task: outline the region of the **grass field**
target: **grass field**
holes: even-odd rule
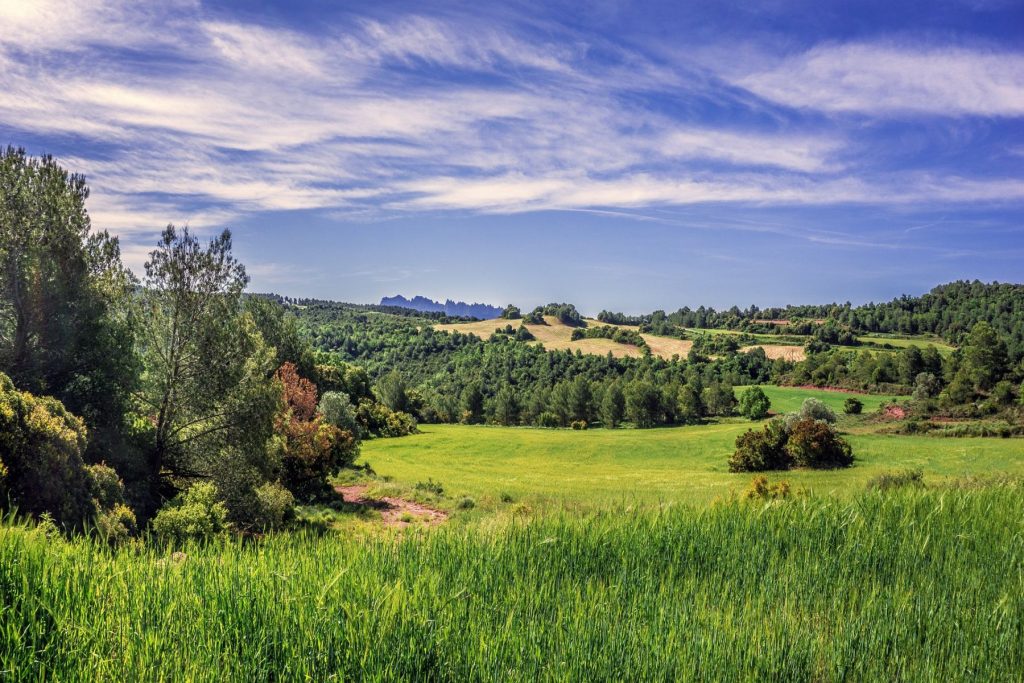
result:
[[[442,484],[452,497],[470,496],[487,510],[497,507],[503,493],[534,508],[569,506],[606,508],[621,504],[673,502],[705,503],[748,488],[752,475],[728,473],[727,462],[737,436],[753,425],[735,420],[720,424],[644,430],[557,430],[449,425],[424,425],[421,434],[401,439],[379,440],[364,444],[362,457],[379,473],[407,486],[432,478]],[[1024,441],[1011,439],[944,439],[931,436],[849,435],[857,461],[852,469],[836,471],[795,471],[770,475],[772,479],[787,479],[793,486],[809,488],[814,494],[846,497],[863,489],[869,478],[887,470],[911,467],[923,469],[926,479],[936,483],[948,478],[999,473],[1024,475]]]
[[[402,535],[284,534],[253,543],[228,542],[185,547],[182,554],[150,545],[114,551],[84,538],[66,541],[8,523],[0,528],[0,679],[12,681],[261,681],[265,680],[568,681],[710,680],[719,681],[1014,681],[1024,669],[1024,492],[1018,484],[979,489],[862,494],[851,501],[807,499],[771,504],[740,502],[700,509],[618,510],[591,515],[560,514],[524,521],[446,527]]]

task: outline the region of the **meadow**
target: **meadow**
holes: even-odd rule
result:
[[[1016,483],[984,488],[860,493],[851,499],[809,498],[767,504],[736,501],[718,506],[669,506],[642,511],[620,508],[593,514],[564,513],[387,535],[285,533],[255,542],[223,541],[177,549],[143,545],[115,551],[80,537],[69,541],[9,522],[0,529],[0,678],[15,681],[157,680],[182,681],[327,680],[498,680],[502,681],[623,680],[837,681],[852,680],[1019,680],[1024,666],[1024,491]]]
[[[421,434],[397,440],[377,440],[363,445],[363,459],[379,474],[393,479],[396,486],[411,486],[431,478],[441,484],[453,500],[467,496],[486,510],[502,509],[501,495],[532,508],[604,509],[626,505],[654,505],[667,502],[706,504],[745,491],[754,475],[730,473],[726,465],[737,435],[756,426],[737,419],[706,425],[640,430],[629,429],[573,431],[483,426],[424,425]],[[1024,441],[1017,439],[948,439],[924,436],[898,436],[868,433],[848,435],[857,459],[851,469],[835,471],[799,470],[768,474],[771,481],[783,479],[816,495],[847,498],[862,490],[872,477],[894,469],[922,469],[926,482],[939,483],[952,479],[1001,473],[1024,477]]]

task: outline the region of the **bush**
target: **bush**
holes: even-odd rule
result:
[[[787,432],[784,423],[779,420],[772,420],[760,431],[749,430],[737,438],[735,451],[729,461],[729,471],[734,472],[785,470],[791,466],[791,459],[786,450]]]
[[[94,517],[95,508],[92,502],[92,482],[82,457],[87,441],[85,422],[67,410],[60,401],[17,390],[7,376],[0,372],[0,475],[0,498],[5,504],[8,498],[23,512],[36,517],[49,513],[59,526],[75,527]]]
[[[137,532],[136,516],[133,511],[124,504],[117,504],[111,508],[97,513],[95,520],[95,529],[97,534],[110,545],[121,545]]]
[[[475,501],[470,497],[463,497],[458,503],[456,507],[461,510],[467,510],[471,509],[475,507]]]
[[[923,488],[924,486],[922,469],[905,469],[884,472],[871,478],[867,484],[867,489],[883,491],[900,488],[910,487]]]
[[[792,457],[794,466],[818,469],[830,469],[851,466],[853,461],[851,447],[844,439],[840,438],[828,423],[816,419],[805,418],[795,423],[790,431],[786,446],[786,452]]]
[[[861,414],[863,410],[864,405],[862,401],[853,397],[845,399],[844,406],[844,413],[852,415]]]
[[[227,521],[227,508],[218,498],[216,486],[211,483],[206,482],[195,484],[159,510],[152,522],[152,530],[158,537],[178,544],[188,539],[202,539],[226,532],[229,528]]]
[[[577,420],[570,423],[570,427],[574,430],[586,430],[588,426],[587,422],[583,420]]]
[[[806,419],[821,421],[831,424],[833,424],[837,421],[837,417],[834,411],[826,404],[815,398],[807,398],[803,403],[798,414],[801,420]]]
[[[252,525],[262,530],[280,529],[293,519],[295,515],[295,499],[292,493],[278,482],[268,482],[254,489],[256,501],[256,514]]]
[[[444,488],[440,483],[428,478],[427,482],[417,482],[414,488],[416,491],[420,491],[430,493],[440,497],[444,497]]]
[[[768,397],[760,387],[755,386],[746,390],[739,398],[738,407],[739,413],[753,421],[764,419],[767,415],[770,409],[771,403]]]
[[[537,426],[551,428],[553,428],[561,426],[558,416],[549,411],[545,411],[538,416],[537,421]]]

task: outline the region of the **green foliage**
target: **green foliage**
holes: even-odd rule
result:
[[[817,419],[803,418],[791,426],[786,444],[786,451],[792,459],[793,466],[818,469],[831,469],[850,466],[853,462],[852,450],[848,442],[838,436],[829,423]]]
[[[613,382],[605,389],[600,406],[600,418],[604,427],[611,429],[617,428],[620,424],[625,414],[625,397],[620,384],[617,382]]]
[[[643,349],[647,349],[647,343],[638,331],[625,328],[606,325],[586,327],[578,327],[574,329],[571,336],[571,340],[590,339],[608,339],[617,343],[636,346]]]
[[[97,513],[94,522],[94,528],[99,537],[112,546],[118,546],[124,544],[137,533],[137,521],[134,512],[126,505],[121,503]]]
[[[771,406],[771,401],[760,386],[754,386],[742,393],[739,398],[738,405],[738,412],[753,421],[764,419],[767,416]]]
[[[577,431],[584,430],[588,428],[588,423],[583,420],[577,420],[570,423],[570,428]]]
[[[862,414],[864,405],[860,399],[854,397],[850,397],[845,400],[843,409],[845,414],[852,415]]]
[[[561,303],[552,303],[544,306],[539,306],[533,310],[525,321],[531,323],[539,318],[542,320],[542,316],[554,316],[565,325],[578,326],[583,324],[583,319],[573,304]]]
[[[58,400],[48,397],[38,397],[28,392],[18,391],[7,376],[0,372],[0,459],[4,475],[0,480],[0,503],[6,503],[7,497],[24,513],[36,516],[48,514],[61,526],[78,527],[93,516],[91,476],[82,458],[87,439],[86,429],[82,420],[69,412]]]
[[[257,510],[252,520],[252,527],[265,531],[279,529],[286,526],[295,517],[295,498],[292,492],[278,482],[267,482],[254,489]]]
[[[160,509],[151,524],[153,532],[161,539],[179,544],[191,539],[207,539],[229,530],[227,506],[219,499],[217,488],[213,483],[203,482],[194,484]]]
[[[737,401],[732,387],[718,382],[712,382],[702,392],[701,397],[707,414],[715,416],[729,416],[733,414]]]
[[[735,450],[728,463],[730,472],[749,472],[790,469],[792,462],[786,448],[788,433],[784,421],[776,419],[771,421],[760,431],[749,430],[737,437]]]
[[[502,318],[512,320],[521,318],[521,313],[519,308],[511,304],[506,306],[501,315]]]
[[[333,391],[322,394],[317,410],[324,418],[327,423],[352,434],[358,440],[363,438],[362,427],[358,420],[356,408],[351,402],[347,394],[340,391]]]
[[[171,489],[176,477],[211,476],[220,485],[227,501],[240,500],[250,494],[252,487],[273,477],[274,463],[269,449],[274,417],[279,411],[280,393],[272,381],[276,352],[264,343],[250,315],[243,310],[241,295],[248,279],[241,264],[231,254],[231,236],[227,230],[204,246],[187,231],[168,226],[145,266],[145,286],[140,295],[140,306],[146,321],[140,339],[145,371],[139,403],[154,425],[148,460],[153,481]],[[153,489],[151,501],[160,493]]]
[[[830,424],[835,424],[837,417],[832,408],[822,401],[813,397],[808,397],[804,401],[797,416],[802,420],[808,420],[821,421]]]
[[[626,386],[625,394],[626,406],[626,416],[637,428],[646,428],[656,426],[662,419],[662,398],[661,393],[653,383],[641,380],[635,380]]]
[[[513,389],[509,386],[501,387],[495,397],[493,414],[495,423],[505,426],[510,426],[518,424],[520,411],[518,399]]]
[[[135,328],[130,303],[134,277],[121,263],[118,240],[101,231],[93,231],[84,204],[90,192],[83,177],[61,168],[51,157],[29,158],[21,149],[0,149],[0,370],[9,375],[16,386],[37,395],[52,396],[83,420],[91,437],[81,456],[88,462],[108,461],[120,470],[143,478],[146,473],[132,470],[137,457],[125,435],[125,416],[140,367],[133,346]]]

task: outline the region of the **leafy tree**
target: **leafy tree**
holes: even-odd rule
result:
[[[220,498],[216,485],[210,482],[201,482],[193,485],[162,508],[153,520],[152,529],[157,536],[172,542],[180,544],[189,539],[202,539],[227,532],[230,528],[227,508]]]
[[[139,373],[139,363],[133,348],[134,331],[129,304],[134,279],[121,263],[118,242],[105,232],[93,232],[84,202],[90,193],[82,175],[70,174],[49,157],[28,158],[23,149],[0,150],[0,369],[8,374],[16,386],[38,395],[52,396],[84,420],[91,436],[83,456],[91,462],[108,461],[127,472],[137,461],[124,420]]]
[[[356,414],[356,409],[346,393],[338,391],[324,393],[321,397],[318,407],[318,412],[323,415],[326,422],[342,430],[353,434],[358,440],[363,438]]]
[[[513,389],[509,386],[503,386],[498,392],[495,397],[494,410],[494,419],[499,425],[510,426],[518,424],[519,420],[519,403],[516,395]]]
[[[405,412],[409,410],[407,391],[408,389],[405,381],[401,374],[396,371],[394,371],[384,376],[378,383],[376,389],[376,393],[380,401],[391,410]]]
[[[326,476],[336,473],[341,467],[351,464],[358,454],[358,447],[352,434],[344,431],[326,421],[317,411],[317,391],[312,382],[299,376],[293,363],[286,363],[276,373],[282,389],[284,410],[280,412],[275,420],[275,432],[281,439],[282,482],[290,491],[306,499],[322,493],[326,486]]]
[[[140,307],[145,320],[139,338],[145,370],[138,400],[152,425],[148,449],[153,498],[174,490],[176,479],[195,477],[220,477],[221,494],[231,499],[251,490],[271,475],[273,464],[267,459],[267,448],[280,402],[280,390],[275,388],[272,379],[275,352],[264,344],[250,316],[242,310],[241,296],[247,280],[243,266],[231,255],[231,234],[226,230],[205,248],[187,231],[168,226],[145,266],[145,286],[140,295]]]
[[[468,424],[473,424],[479,422],[483,415],[484,405],[484,396],[481,387],[479,383],[474,382],[465,387],[461,395],[462,421]]]
[[[626,404],[626,416],[639,428],[647,428],[655,426],[660,422],[661,412],[661,393],[653,383],[642,380],[635,380],[628,385],[625,392]]]
[[[696,387],[697,385],[688,383],[679,389],[677,401],[677,416],[680,421],[687,423],[697,423],[705,416],[706,411],[701,394]]]
[[[770,400],[763,390],[759,386],[754,386],[745,391],[739,398],[738,407],[740,414],[754,421],[763,419],[767,416],[771,405]]]
[[[266,344],[275,349],[276,363],[278,367],[286,363],[293,363],[300,375],[314,380],[318,378],[314,352],[308,338],[303,335],[295,315],[276,302],[261,296],[246,296],[245,301],[245,310],[252,319],[260,335]]]
[[[1006,346],[989,323],[982,321],[973,327],[963,346],[958,373],[975,387],[976,392],[989,392],[1007,371],[1007,355]]]
[[[618,382],[612,382],[605,391],[600,404],[600,417],[603,424],[606,428],[614,429],[618,427],[622,420],[625,412],[625,398],[621,386]]]
[[[829,424],[833,424],[837,421],[837,417],[835,413],[828,405],[813,397],[805,398],[798,415],[801,420],[807,419],[825,422]]]
[[[854,397],[850,397],[845,400],[844,405],[844,413],[852,415],[861,414],[863,410],[864,405],[862,401]]]
[[[727,416],[732,415],[737,402],[734,392],[731,386],[726,385],[719,382],[713,382],[705,388],[702,394],[703,401],[709,414],[717,416]]]
[[[501,315],[502,318],[507,319],[517,319],[521,318],[521,312],[519,308],[511,304],[506,306]]]
[[[914,380],[914,389],[913,396],[915,400],[925,400],[938,395],[941,385],[937,377],[932,372],[922,372],[917,374]]]

